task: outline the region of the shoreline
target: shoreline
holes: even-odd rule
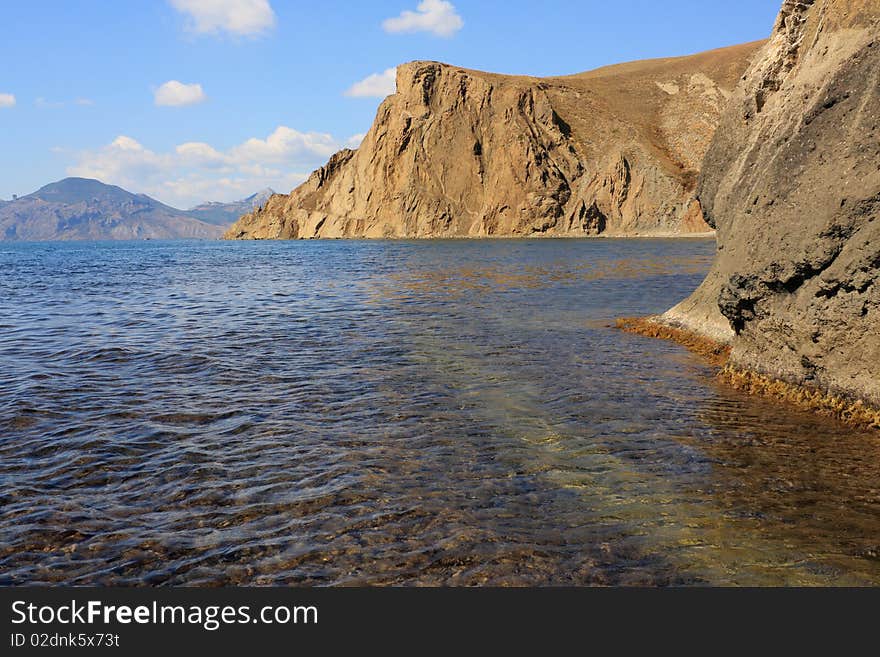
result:
[[[716,240],[716,231],[695,233],[674,233],[668,232],[644,234],[616,234],[580,235],[472,235],[450,236],[369,236],[321,237],[275,238],[252,237],[240,238],[234,237],[230,238],[224,237],[206,241],[235,242],[261,242],[336,241],[473,241],[509,240],[526,241],[551,240],[651,240],[655,239],[662,240],[688,239],[709,240]]]
[[[826,417],[831,417],[852,428],[880,430],[880,410],[867,405],[861,400],[848,398],[802,384],[793,384],[752,371],[735,367],[729,361],[731,350],[730,346],[685,329],[674,327],[659,321],[658,316],[637,318],[619,318],[616,322],[616,328],[625,332],[650,338],[669,340],[683,346],[717,368],[715,379],[736,390],[789,404],[796,408]]]
[[[79,239],[54,239],[34,240],[0,239],[0,245],[68,243],[72,244],[115,243],[133,243],[154,242],[158,243],[179,242],[193,242],[214,243],[237,242],[326,242],[338,241],[369,242],[386,241],[390,242],[465,241],[469,242],[506,240],[513,241],[570,240],[596,241],[611,240],[716,240],[715,231],[707,233],[692,233],[624,234],[529,236],[444,236],[422,237],[369,237],[361,236],[339,237],[269,238],[229,238],[219,237],[215,238],[193,237],[173,238]]]

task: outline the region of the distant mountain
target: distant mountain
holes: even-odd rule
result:
[[[84,178],[67,178],[45,186],[33,193],[14,200],[0,203],[0,240],[100,240],[196,238],[215,239],[223,232],[221,227],[164,204],[143,194],[133,194],[119,187]]]
[[[228,203],[210,202],[199,205],[189,210],[187,214],[204,222],[219,226],[228,227],[242,216],[260,208],[275,192],[270,188],[266,188],[242,200]]]

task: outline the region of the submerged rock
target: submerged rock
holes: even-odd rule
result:
[[[738,86],[705,158],[697,193],[709,224],[717,228],[718,254],[712,270],[700,288],[689,298],[662,316],[665,321],[732,344],[732,367],[880,405],[880,148],[880,2],[876,0],[785,0],[770,39]]]
[[[225,234],[230,239],[264,238],[562,236],[695,233],[710,231],[693,196],[699,167],[727,98],[761,43],[753,43],[685,57],[620,64],[573,76],[542,79],[492,74],[431,62],[411,62],[397,68],[397,92],[382,102],[373,125],[357,151],[342,150],[290,195],[274,195],[261,210],[244,216]]]

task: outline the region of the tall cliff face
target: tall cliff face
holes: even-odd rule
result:
[[[736,90],[704,161],[698,194],[709,222],[718,229],[718,255],[710,275],[693,296],[664,315],[666,321],[732,342],[732,364],[793,383],[805,384],[867,400],[880,407],[880,171],[880,2],[876,0],[785,0],[770,41]]]
[[[373,125],[357,151],[342,150],[290,195],[275,195],[261,209],[240,219],[225,235],[230,238],[563,236],[683,233],[709,231],[693,194],[699,167],[728,97],[759,44],[749,44],[693,56],[624,64],[574,76],[542,79],[491,74],[430,62],[413,62],[397,68],[397,92],[382,102]]]

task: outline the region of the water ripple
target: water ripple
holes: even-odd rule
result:
[[[0,253],[0,583],[145,584],[504,584],[878,584],[880,575],[880,439],[722,388],[701,363],[676,346],[611,330],[613,318],[659,312],[687,294],[702,279],[715,249],[709,241],[544,240],[540,241],[408,242],[15,244]]]

